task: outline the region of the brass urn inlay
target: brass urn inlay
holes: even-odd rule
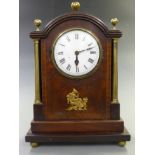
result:
[[[65,109],[69,111],[73,110],[78,111],[82,111],[87,110],[87,106],[88,98],[87,97],[81,98],[79,96],[79,92],[74,88],[72,92],[68,93],[66,97],[67,99],[67,104],[69,105],[67,109]]]

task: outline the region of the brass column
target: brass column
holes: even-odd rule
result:
[[[113,75],[112,80],[113,78],[112,85],[112,104],[118,103],[119,102],[118,99],[118,38],[113,38],[112,43],[113,41],[113,63],[112,61],[113,66],[112,69],[113,67],[112,73],[112,77]],[[113,18],[111,21],[111,22],[113,26],[113,30],[116,30],[116,24],[118,23],[118,19],[117,18]]]
[[[39,39],[34,39],[34,49],[35,65],[35,99],[34,104],[41,104],[41,97],[40,90],[41,92],[40,87],[40,70],[39,55]],[[36,27],[36,31],[40,31],[39,28],[41,24],[41,20],[37,19],[36,20],[35,18],[34,23]]]
[[[113,41],[113,74],[112,72],[113,76],[113,82],[112,89],[113,87],[112,92],[112,103],[118,103],[118,39],[114,38]]]

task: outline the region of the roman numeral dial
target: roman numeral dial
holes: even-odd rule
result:
[[[80,77],[88,74],[94,70],[99,62],[101,55],[100,43],[96,36],[87,30],[79,29],[75,28],[75,29],[68,30],[61,33],[61,35],[56,38],[55,37],[55,41],[52,53],[52,60],[57,70],[64,75],[72,77]]]
[[[88,62],[93,63],[94,61],[91,57],[90,59],[89,57]]]
[[[65,63],[65,58],[63,58],[59,61],[61,65]]]
[[[71,68],[71,65],[69,63],[68,66],[66,68],[69,72]]]

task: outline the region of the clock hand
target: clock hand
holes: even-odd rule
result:
[[[79,52],[80,51],[75,51],[76,58],[75,63],[76,66],[78,66],[79,62],[78,58]]]
[[[95,47],[89,47],[91,48],[87,48],[86,50],[90,50],[94,48]]]
[[[88,48],[84,50],[79,51],[75,51],[76,58],[75,62],[76,68],[78,66],[79,62],[78,57],[79,53],[93,49],[95,47],[92,47]]]
[[[95,47],[91,47],[84,50],[78,51],[76,51],[80,53],[86,51],[93,49]]]

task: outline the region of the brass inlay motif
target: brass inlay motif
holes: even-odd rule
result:
[[[79,92],[74,88],[72,92],[68,93],[66,97],[67,99],[67,104],[69,104],[69,106],[66,110],[70,111],[73,110],[78,111],[82,111],[87,110],[87,106],[88,98],[87,97],[81,98],[79,96]]]

